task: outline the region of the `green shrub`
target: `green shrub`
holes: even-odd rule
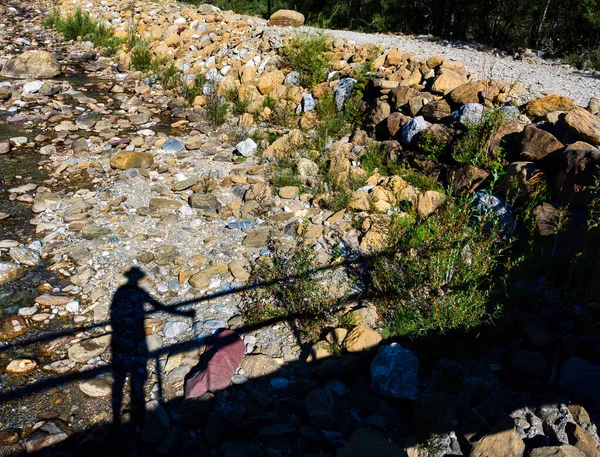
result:
[[[422,131],[419,137],[417,147],[426,154],[427,160],[439,161],[443,153],[448,146],[447,142],[443,139],[439,137],[434,136],[429,129],[425,129],[427,130]]]
[[[208,80],[204,74],[198,73],[195,77],[191,84],[187,85],[184,90],[186,99],[191,106],[197,96],[203,95],[204,88]]]
[[[220,126],[226,121],[229,110],[227,102],[225,98],[213,89],[210,94],[206,96],[206,101],[204,106],[206,114],[206,117],[210,124],[214,127]]]
[[[181,88],[182,84],[181,73],[174,64],[171,63],[161,72],[157,74],[158,80],[164,88],[172,90],[174,89]],[[155,67],[155,65],[152,66]]]
[[[285,158],[277,160],[272,166],[268,167],[274,187],[278,188],[288,186],[300,186],[304,184],[299,175],[296,161],[290,158]]]
[[[348,285],[345,275],[331,265],[321,265],[317,258],[316,248],[308,243],[302,243],[286,254],[279,253],[275,248],[271,246],[272,256],[265,261],[257,261],[253,266],[248,284],[258,286],[246,292],[242,304],[242,312],[245,319],[249,324],[258,324],[269,318],[281,318],[287,320],[298,329],[307,340],[316,340],[324,327],[332,322],[334,313],[345,298]]]
[[[131,51],[131,64],[133,68],[137,71],[148,72],[152,67],[153,54],[146,46],[138,45],[133,47]]]
[[[310,34],[307,33],[303,34],[298,34],[291,38],[283,50],[285,56],[288,60],[292,68],[300,73],[300,79],[302,84],[306,87],[311,88],[325,80],[328,74],[331,64],[331,59],[327,54],[328,48],[325,35],[322,33],[316,33]]]
[[[232,107],[232,113],[239,116],[247,112],[248,108],[250,104],[250,100],[239,96],[239,91],[233,88],[225,92],[225,98],[231,103]]]
[[[452,156],[456,162],[463,164],[469,163],[491,171],[497,173],[503,169],[503,151],[500,149],[494,154],[491,147],[494,137],[504,120],[504,115],[502,111],[498,110],[493,110],[485,113],[479,123],[471,124],[467,124],[465,133],[455,146]]]
[[[482,323],[493,314],[488,301],[492,289],[493,277],[503,243],[496,221],[474,221],[471,201],[466,198],[456,200],[449,198],[445,204],[425,220],[413,216],[393,218],[390,225],[386,252],[374,257],[373,287],[377,297],[376,304],[387,325],[386,330],[387,336],[415,336],[435,332],[442,333],[451,329],[467,329]]]
[[[369,175],[377,172],[383,176],[388,176],[400,174],[402,169],[395,157],[391,157],[390,153],[386,147],[379,143],[375,142],[370,142],[367,146],[361,158],[361,166]]]
[[[98,22],[80,8],[77,8],[74,12],[63,18],[56,11],[44,19],[43,26],[52,27],[64,36],[65,40],[75,40],[79,38],[91,41],[97,48],[103,48],[103,55],[112,56],[121,48],[125,41],[114,36],[109,26],[104,23]]]

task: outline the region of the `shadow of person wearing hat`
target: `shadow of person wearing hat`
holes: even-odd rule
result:
[[[144,388],[148,375],[147,364],[150,357],[146,340],[144,320],[146,312],[145,305],[149,305],[156,310],[164,311],[179,316],[194,317],[194,311],[183,311],[167,307],[153,298],[150,294],[140,287],[139,282],[145,277],[145,273],[138,267],[133,267],[123,275],[129,279],[127,283],[118,288],[113,297],[110,313],[111,317],[112,337],[111,341],[113,381],[112,394],[113,422],[115,433],[115,445],[119,446],[121,429],[121,409],[123,401],[123,390],[127,376],[129,376],[130,388],[130,411],[132,425],[141,431],[145,424],[145,393]]]

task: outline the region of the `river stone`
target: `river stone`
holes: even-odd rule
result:
[[[9,249],[9,255],[11,259],[19,264],[33,267],[41,264],[42,261],[40,255],[35,251],[24,246],[17,246]]]
[[[21,359],[14,359],[10,361],[6,368],[6,373],[12,375],[23,375],[28,374],[34,371],[37,367],[37,363],[33,360],[20,358]]]
[[[58,295],[44,294],[36,297],[35,302],[42,306],[47,306],[54,307],[63,306],[70,302],[71,298],[68,296],[62,295]]]
[[[393,457],[405,457],[406,453],[403,448],[389,441],[385,436],[375,429],[370,427],[365,427],[357,430],[353,433],[345,446],[338,452],[337,457],[363,457],[380,456]],[[427,455],[433,455],[428,453]]]
[[[22,267],[18,264],[14,262],[4,262],[0,261],[0,284],[3,284],[19,276],[23,271]]]
[[[19,440],[20,437],[18,429],[5,429],[0,431],[0,446],[8,446],[16,444]]]
[[[201,271],[193,275],[189,280],[189,284],[193,287],[199,289],[204,289],[208,288],[212,279],[217,276],[225,273],[228,271],[228,267],[225,265],[217,265],[208,267]]]
[[[562,446],[550,446],[533,449],[529,455],[529,457],[589,457],[574,446],[568,445],[564,445]]]
[[[349,332],[344,340],[344,348],[349,352],[361,352],[377,346],[381,342],[382,338],[380,334],[376,331],[364,326],[358,325]]]
[[[26,332],[27,328],[24,319],[17,315],[8,315],[0,317],[0,340],[9,340],[14,338]]]
[[[35,453],[42,449],[66,440],[70,436],[71,431],[67,424],[59,419],[52,419],[43,424],[25,439],[25,447],[28,453]]]
[[[76,124],[79,129],[88,130],[94,127],[97,122],[102,118],[102,114],[98,112],[90,111],[92,112],[86,112],[77,117],[75,121]]]
[[[52,210],[57,209],[61,201],[61,196],[58,194],[47,192],[39,194],[34,198],[32,210],[35,213],[39,213],[50,209]]]
[[[257,149],[257,144],[250,137],[245,140],[241,142],[236,145],[236,151],[241,155],[246,158],[251,156],[255,154]]]
[[[257,354],[255,355],[251,355],[245,356],[241,362],[240,367],[243,371],[245,376],[249,379],[255,379],[271,375],[277,372],[280,368],[279,364],[272,358],[264,354]]]
[[[75,344],[68,349],[68,355],[71,360],[80,363],[84,363],[91,359],[103,354],[110,344],[111,339],[111,335],[107,334],[98,337],[86,339]]]
[[[473,445],[470,455],[472,457],[523,457],[525,449],[525,444],[514,426],[508,429],[501,427],[496,427],[493,432],[483,437]]]
[[[115,169],[126,170],[133,168],[149,168],[154,162],[152,154],[132,151],[121,151],[111,158],[110,163],[111,167]]]
[[[587,110],[578,107],[569,112],[565,117],[565,122],[571,131],[577,136],[583,140],[592,144],[593,145],[600,145],[600,118],[591,114]]]
[[[45,82],[37,80],[39,81],[35,81],[27,83],[23,86],[23,92],[25,95],[32,94],[38,92],[41,88]]]
[[[171,190],[175,192],[180,192],[185,190],[199,183],[200,179],[199,177],[192,177],[175,183],[171,186]]]
[[[207,341],[207,346],[205,351],[200,358],[198,368],[193,375],[186,380],[185,387],[185,398],[197,398],[202,396],[208,392],[215,392],[225,389],[229,386],[234,375],[244,355],[245,347],[243,340],[234,332],[230,330],[224,330],[214,336],[210,337]]]
[[[56,58],[46,51],[37,51],[35,52],[25,52],[11,59],[4,65],[0,71],[0,76],[4,77],[24,79],[30,78],[39,79],[47,79],[52,78],[60,74],[61,70],[60,64]]]
[[[174,338],[190,329],[190,325],[186,322],[180,321],[170,321],[165,324],[163,331],[165,338]]]
[[[380,348],[378,353],[371,363],[371,387],[373,391],[386,397],[416,400],[419,390],[419,382],[418,378],[419,362],[418,358],[410,351],[395,343]]]
[[[206,193],[193,193],[189,198],[189,205],[193,208],[199,209],[205,211],[217,211],[221,208],[221,204],[218,200],[215,195]]]
[[[112,379],[109,377],[103,377],[101,378],[91,379],[80,382],[78,386],[81,392],[90,397],[95,398],[101,397],[105,397],[110,395],[112,391]]]
[[[319,428],[334,429],[339,425],[341,411],[339,397],[331,391],[326,389],[315,389],[308,393],[304,401],[309,416],[312,423]]]
[[[598,387],[600,384],[600,365],[591,362],[581,357],[574,356],[566,360],[561,369],[559,381],[561,387],[576,400],[578,400],[591,409],[600,409],[600,397],[598,394]]]
[[[184,144],[180,141],[174,138],[170,138],[166,141],[165,141],[161,147],[165,152],[172,153],[176,153],[181,152],[184,148]]]

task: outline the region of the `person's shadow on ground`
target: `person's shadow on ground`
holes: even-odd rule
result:
[[[155,309],[163,311],[180,316],[193,317],[194,311],[183,311],[167,307],[150,296],[138,283],[145,277],[143,270],[133,266],[125,275],[128,279],[127,283],[117,289],[112,301],[110,313],[112,332],[111,346],[112,352],[112,370],[113,376],[112,399],[114,435],[114,445],[123,441],[120,439],[122,420],[123,391],[127,377],[129,377],[130,389],[130,400],[129,407],[131,418],[131,424],[141,432],[145,424],[145,384],[148,377],[147,365],[150,357],[146,338],[144,319],[147,312],[144,305],[149,305]]]

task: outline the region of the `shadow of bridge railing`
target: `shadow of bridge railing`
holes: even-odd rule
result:
[[[513,427],[510,413],[525,406],[535,408],[554,403],[570,401],[554,384],[537,383],[538,391],[533,394],[513,391],[514,386],[503,387],[499,384],[480,386],[475,394],[480,402],[460,404],[460,392],[449,389],[439,391],[442,404],[456,404],[454,414],[439,414],[447,419],[424,420],[412,402],[381,398],[370,391],[369,366],[373,351],[328,358],[308,364],[305,359],[308,354],[305,350],[300,358],[284,365],[278,372],[252,380],[243,386],[232,385],[228,389],[202,399],[185,400],[178,398],[163,402],[171,426],[157,428],[156,423],[164,420],[157,411],[144,409],[144,421],[118,420],[119,430],[115,431],[116,418],[95,426],[92,431],[78,431],[59,443],[41,450],[34,450],[33,455],[90,455],[105,456],[130,454],[151,455],[205,455],[197,448],[215,447],[224,455],[228,455],[218,443],[232,442],[249,455],[263,455],[256,451],[255,442],[267,443],[285,451],[290,455],[303,455],[307,454],[334,455],[336,447],[326,436],[310,415],[305,404],[296,401],[310,391],[319,388],[327,378],[341,378],[348,384],[350,393],[337,401],[339,409],[335,418],[339,423],[327,424],[341,437],[347,437],[349,430],[369,425],[369,416],[380,413],[388,425],[384,430],[398,442],[399,435],[393,430],[406,426],[405,433],[425,437],[431,434],[460,430],[460,439],[465,446],[491,430],[497,432]],[[46,390],[115,373],[115,365],[111,363],[84,371],[54,376],[0,392],[0,402],[19,400]],[[168,355],[186,352],[213,344],[214,335],[143,351],[143,363]],[[111,321],[55,332],[35,338],[20,338],[1,347],[15,349],[104,327],[115,324],[114,317]],[[293,329],[295,320],[311,317],[297,314],[289,314],[235,329],[235,333],[219,342],[222,347],[233,344],[242,335],[286,321]],[[464,347],[479,345],[481,328],[467,333],[457,332],[434,338],[435,347],[450,351],[459,340]],[[166,306],[170,310],[282,282],[294,278],[284,278],[261,284],[253,284],[216,293]],[[220,402],[239,397],[251,397],[252,410],[234,417],[215,414],[214,409]],[[267,381],[291,373],[303,373],[284,390],[275,388]],[[361,258],[312,271],[305,274],[371,262],[370,258]],[[282,421],[291,424],[283,435],[272,436],[263,430]],[[401,343],[417,351],[433,344],[424,338]],[[313,429],[309,438],[300,433],[301,427],[295,417]],[[434,365],[436,356],[420,354],[424,365]],[[276,400],[262,402],[255,399],[265,393]],[[168,446],[158,444],[168,441],[171,434],[177,435]],[[431,414],[438,415],[437,406],[429,404]],[[358,294],[345,298],[351,300],[369,297]],[[144,312],[142,317],[165,309]],[[13,455],[25,455],[25,451],[17,451]],[[96,338],[108,332],[93,334]]]

